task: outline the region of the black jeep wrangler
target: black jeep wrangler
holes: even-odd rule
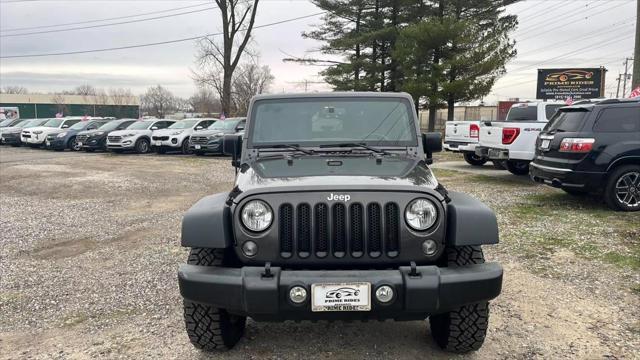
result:
[[[247,315],[257,321],[311,320],[423,320],[429,317],[432,335],[442,348],[462,353],[479,349],[484,341],[488,325],[488,301],[500,295],[503,269],[496,263],[485,263],[481,245],[498,244],[498,229],[495,214],[480,202],[464,194],[446,191],[429,169],[432,153],[442,149],[440,134],[421,134],[413,101],[408,94],[370,93],[309,94],[256,96],[250,105],[245,135],[226,135],[223,146],[226,154],[231,154],[238,174],[232,191],[204,197],[184,215],[182,227],[182,246],[190,248],[187,264],[181,265],[178,272],[180,291],[184,299],[184,314],[188,336],[197,348],[210,351],[230,349],[243,335]]]

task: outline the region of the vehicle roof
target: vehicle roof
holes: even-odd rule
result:
[[[254,100],[277,99],[306,98],[325,98],[329,97],[334,98],[368,98],[372,97],[389,98],[403,98],[412,100],[412,96],[407,93],[400,92],[396,93],[388,92],[319,92],[317,93],[292,93],[270,94],[262,94],[254,96]]]
[[[635,105],[640,106],[640,98],[635,98],[631,99],[597,99],[591,102],[585,102],[562,108],[574,108],[572,109],[578,108],[591,109],[597,106],[600,107],[614,106],[625,105]]]

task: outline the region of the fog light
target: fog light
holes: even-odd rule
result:
[[[393,299],[394,293],[393,289],[390,286],[384,285],[378,288],[375,293],[376,298],[379,302],[383,303],[387,303],[391,301]]]
[[[291,301],[297,304],[301,304],[305,301],[307,297],[307,293],[306,289],[300,286],[296,286],[291,289],[289,294],[290,298]]]
[[[422,245],[422,249],[424,254],[430,256],[436,253],[437,251],[437,243],[434,241],[430,239],[424,241]]]
[[[258,250],[258,247],[256,243],[252,241],[246,241],[242,246],[242,250],[245,256],[250,257],[252,257],[256,255]]]

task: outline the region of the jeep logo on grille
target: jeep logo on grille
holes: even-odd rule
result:
[[[346,202],[350,201],[351,196],[350,195],[340,194],[335,194],[331,193],[327,198],[328,201],[342,201]]]

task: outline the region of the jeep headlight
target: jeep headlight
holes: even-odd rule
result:
[[[428,229],[435,224],[438,215],[436,206],[434,205],[432,201],[422,198],[418,198],[409,203],[405,211],[405,218],[408,225],[414,230],[423,231]]]
[[[248,229],[255,232],[260,232],[266,230],[271,225],[273,218],[273,213],[270,207],[264,202],[260,200],[252,200],[244,205],[241,212],[241,219],[244,226]]]
[[[67,134],[67,132],[63,132],[61,133],[60,133],[56,136],[59,138],[64,138]]]

